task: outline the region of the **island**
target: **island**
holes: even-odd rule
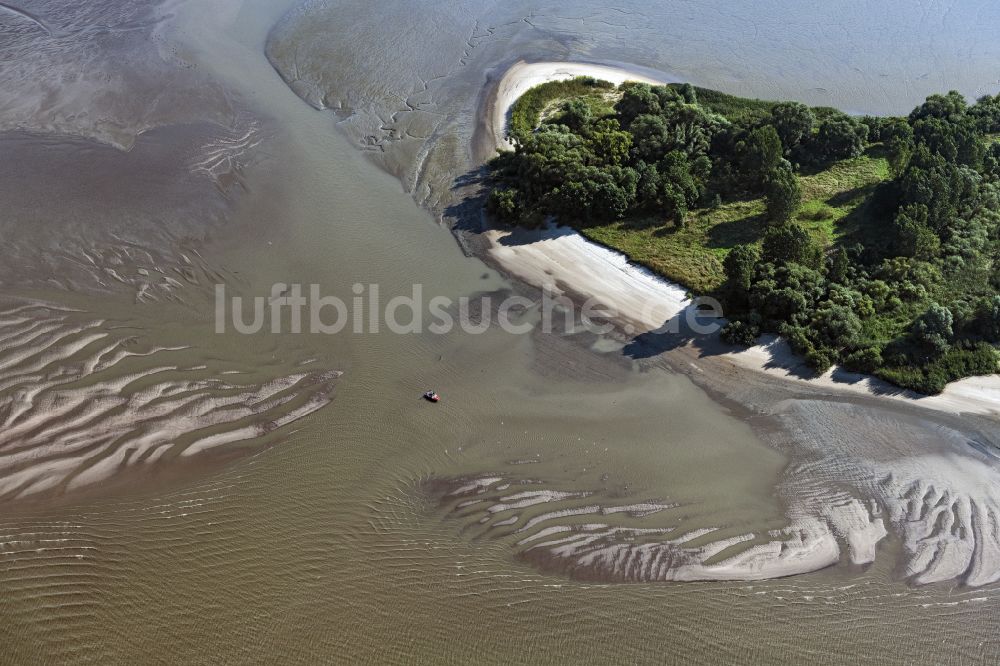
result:
[[[957,92],[931,96],[906,117],[853,116],[833,108],[742,98],[681,83],[656,84],[654,80],[607,81],[593,75],[541,82],[518,95],[505,121],[509,146],[489,163],[488,212],[502,225],[533,229],[557,222],[696,293],[711,295],[723,303],[728,322],[721,334],[729,344],[752,347],[762,334],[780,334],[818,375],[835,364],[924,394],[939,394],[951,380],[997,373],[1000,339],[1000,95],[969,103]]]

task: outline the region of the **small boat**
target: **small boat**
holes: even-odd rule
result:
[[[431,402],[437,402],[440,400],[440,396],[432,390],[428,390],[422,395],[425,399]]]

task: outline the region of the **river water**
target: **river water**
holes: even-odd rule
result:
[[[384,301],[420,283],[426,293],[458,298],[520,289],[460,248],[407,188],[425,177],[426,192],[465,167],[451,144],[429,162],[450,165],[407,180],[419,150],[389,146],[371,161],[356,125],[380,111],[374,101],[338,131],[334,115],[302,103],[267,59],[282,47],[267,35],[295,4],[231,1],[171,4],[153,14],[113,12],[59,22],[73,11],[50,1],[29,13],[47,25],[47,37],[20,14],[6,16],[24,45],[22,67],[53,71],[67,48],[90,56],[86,73],[64,96],[3,107],[9,121],[3,175],[9,260],[4,264],[3,387],[5,429],[0,544],[0,663],[254,663],[331,661],[381,663],[684,662],[995,662],[998,603],[994,587],[909,586],[898,566],[903,536],[889,535],[870,567],[847,563],[792,578],[746,582],[656,583],[642,557],[622,576],[531,548],[544,530],[599,523],[637,543],[668,537],[693,547],[786,529],[793,518],[778,484],[801,461],[765,441],[769,427],[740,405],[709,394],[685,375],[624,357],[614,342],[583,334],[448,333],[335,335],[214,333],[213,284],[243,296],[267,295],[274,282],[312,284],[345,297],[353,284],[378,284]],[[380,25],[368,4],[326,6],[348,31],[383,40],[381,60],[366,71],[378,86],[378,64],[413,66],[390,57],[423,42],[418,29],[396,45],[391,33],[408,8],[380,6],[388,17]],[[150,30],[160,56],[145,65],[165,82],[161,92],[92,55],[110,33],[123,50],[132,31]],[[461,95],[437,97],[465,139],[474,132],[474,89],[460,76]],[[93,93],[86,77],[99,71],[136,98],[162,100],[133,105]],[[439,25],[483,8],[435,4]],[[445,394],[434,407],[418,399],[429,385]],[[522,35],[526,53],[549,47]],[[597,41],[601,28],[564,39]],[[29,56],[33,39],[52,46]],[[636,53],[597,54],[634,60]]]

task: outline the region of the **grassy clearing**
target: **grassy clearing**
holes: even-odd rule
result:
[[[759,241],[767,226],[763,200],[729,202],[715,209],[701,209],[690,212],[683,227],[655,218],[637,218],[586,227],[580,230],[587,238],[622,252],[633,260],[698,293],[709,293],[721,286],[724,279],[722,264],[725,257],[735,245]],[[799,177],[803,191],[803,205],[798,216],[800,223],[811,232],[817,241],[828,247],[849,235],[866,220],[862,205],[873,187],[890,176],[885,158],[871,153],[856,159],[839,162],[817,173]]]
[[[799,180],[803,193],[803,204],[797,216],[800,223],[811,232],[818,241],[827,246],[855,233],[859,227],[867,222],[863,205],[877,185],[890,177],[888,161],[876,151],[869,151],[866,155],[834,164],[828,168],[815,174],[801,176]]]
[[[592,104],[607,107],[607,111],[612,110],[604,95],[614,90],[615,86],[610,82],[602,81],[589,77],[581,76],[569,80],[549,82],[530,88],[511,106],[510,134],[514,137],[527,135],[534,131],[547,107],[575,98],[586,99]]]
[[[558,122],[561,115],[563,104],[573,99],[582,101],[589,106],[592,117],[597,118],[611,117],[615,115],[614,106],[621,97],[619,93],[612,91],[600,91],[594,93],[572,98],[559,97],[547,102],[539,115],[536,127],[550,121]]]

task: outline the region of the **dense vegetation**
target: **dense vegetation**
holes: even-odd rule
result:
[[[939,392],[953,378],[997,372],[1000,335],[1000,146],[992,139],[1000,130],[1000,97],[985,97],[972,106],[958,93],[932,96],[905,118],[852,117],[833,109],[743,99],[686,85],[625,84],[619,87],[585,78],[535,87],[515,105],[511,134],[517,148],[491,162],[494,185],[488,200],[489,211],[506,223],[536,226],[553,217],[699,291],[715,293],[724,303],[729,321],[722,335],[731,343],[751,345],[763,331],[781,333],[818,373],[835,363],[925,392]]]

